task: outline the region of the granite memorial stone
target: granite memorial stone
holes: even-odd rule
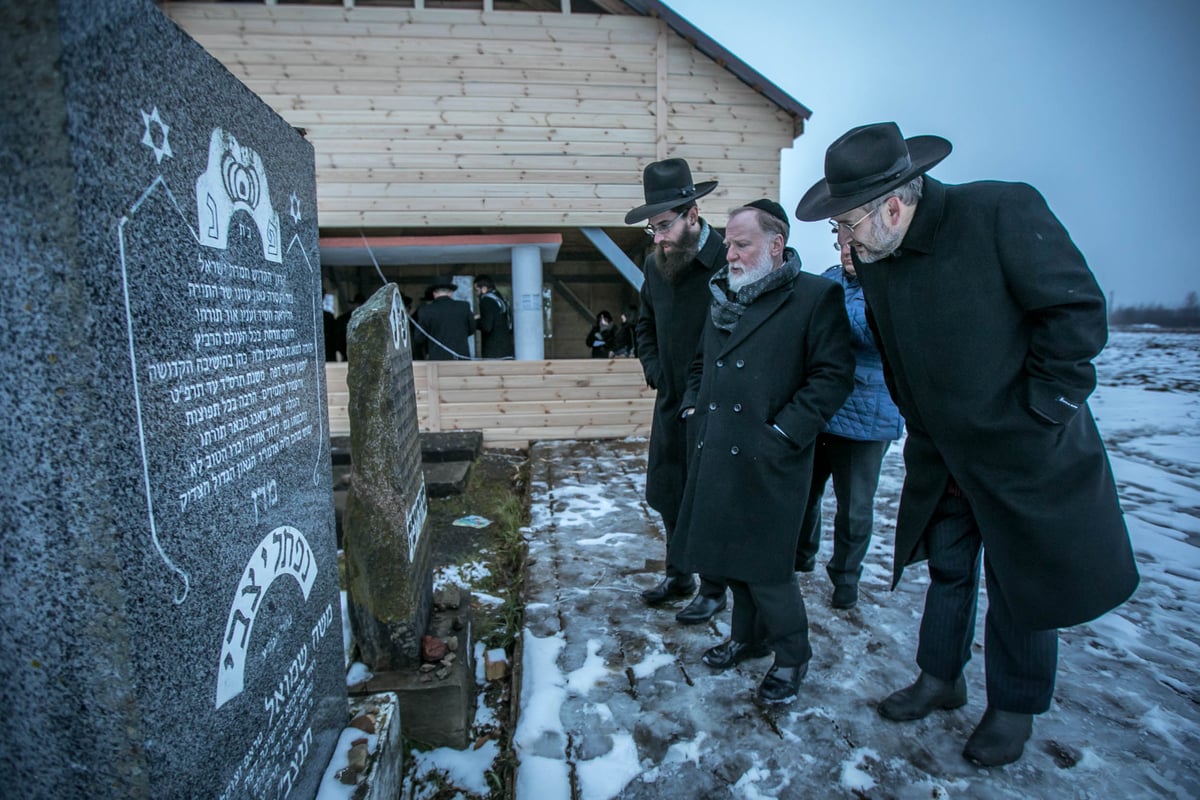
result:
[[[0,739],[0,766],[6,796],[61,798],[312,798],[347,715],[325,396],[313,147],[146,0],[61,0],[0,4],[0,263],[4,263],[0,420],[6,479],[0,494],[3,564],[0,574],[0,699],[7,717]]]
[[[349,326],[347,377],[353,470],[343,518],[343,528],[348,608],[360,659],[376,672],[393,670],[420,663],[420,641],[429,620],[432,590],[430,538],[422,536],[427,509],[413,378],[411,341],[398,286],[385,285],[354,312]]]

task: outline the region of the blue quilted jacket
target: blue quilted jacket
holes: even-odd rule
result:
[[[851,395],[825,426],[825,432],[850,439],[870,441],[885,441],[898,439],[903,433],[904,420],[889,394],[883,375],[881,357],[867,323],[863,290],[858,280],[845,274],[840,264],[825,271],[821,277],[840,283],[844,289],[846,309],[851,324],[853,352],[856,360],[854,388]]]

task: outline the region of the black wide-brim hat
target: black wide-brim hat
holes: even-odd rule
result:
[[[811,187],[798,204],[795,214],[800,221],[813,221],[833,217],[871,201],[923,174],[944,159],[951,152],[952,144],[942,137],[927,135],[905,139],[894,121],[856,127],[841,136],[827,148],[825,159],[825,177]]]
[[[625,224],[632,224],[646,220],[660,213],[694,201],[714,190],[718,186],[718,181],[708,181],[697,184],[693,182],[689,165],[683,158],[672,158],[650,164],[645,167],[643,177],[644,196],[646,203],[628,212],[625,217]]]

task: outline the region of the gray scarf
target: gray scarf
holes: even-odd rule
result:
[[[713,323],[718,329],[730,332],[735,328],[746,308],[764,294],[789,283],[797,276],[801,268],[800,258],[789,248],[785,251],[782,265],[761,278],[740,288],[735,294],[730,294],[728,286],[728,265],[723,267],[708,281],[712,296],[711,313]]]

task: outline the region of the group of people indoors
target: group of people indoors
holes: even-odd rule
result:
[[[413,315],[413,339],[414,357],[426,360],[462,360],[471,358],[470,339],[478,329],[481,341],[479,359],[510,359],[514,357],[513,318],[510,302],[498,291],[490,276],[480,275],[474,279],[473,285],[477,300],[477,309],[473,311],[469,303],[453,298],[458,286],[448,281],[434,284],[428,288],[425,301]]]

